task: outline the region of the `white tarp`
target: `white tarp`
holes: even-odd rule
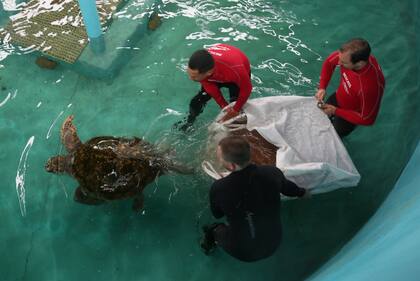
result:
[[[285,176],[299,186],[310,189],[315,193],[327,192],[338,188],[356,186],[360,180],[360,176],[340,139],[327,116],[317,107],[317,101],[312,97],[288,96],[274,96],[248,100],[247,104],[242,108],[247,118],[246,128],[250,131],[254,129],[269,142],[278,147],[276,158],[276,166],[282,170]],[[216,122],[209,127],[210,138],[209,143],[214,145],[224,136],[228,135],[230,130],[234,130],[236,126],[227,124],[217,124]],[[204,163],[203,168],[211,176],[218,177],[209,170],[214,166],[211,161]],[[220,174],[224,171],[213,171]]]

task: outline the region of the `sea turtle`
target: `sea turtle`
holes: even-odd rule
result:
[[[248,130],[246,126],[248,121],[246,116],[238,116],[229,122],[221,124],[216,121],[209,126],[209,138],[208,142],[207,155],[213,154],[220,140],[229,136],[239,136],[245,138],[250,145],[251,153],[251,162],[258,165],[267,165],[276,166],[276,156],[278,148],[267,140],[256,130]],[[214,162],[219,162],[214,157],[208,156]]]
[[[53,173],[68,173],[78,181],[79,185],[74,194],[74,200],[80,203],[94,205],[103,203],[107,201],[134,197],[133,210],[139,210],[143,209],[143,189],[157,177],[169,171],[173,171],[186,174],[191,173],[192,169],[179,165],[168,157],[165,153],[159,152],[155,146],[137,137],[128,138],[105,136],[95,137],[86,142],[82,143],[77,134],[76,129],[72,122],[74,118],[71,114],[63,123],[61,130],[61,140],[67,151],[68,155],[59,155],[49,158],[45,166],[46,171]]]

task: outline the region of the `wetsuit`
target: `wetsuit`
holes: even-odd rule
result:
[[[351,70],[344,67],[340,67],[341,76],[339,86],[336,92],[327,101],[327,103],[337,106],[333,123],[339,135],[342,136],[348,135],[357,125],[371,125],[375,122],[379,109],[382,96],[384,91],[385,81],[382,71],[378,63],[374,57],[370,56],[366,66],[359,70]],[[339,52],[335,51],[325,60],[322,66],[319,89],[326,89],[333,73],[337,65],[339,65]]]
[[[207,102],[212,98],[216,101],[218,105],[222,108],[228,105],[228,102],[224,98],[219,88],[225,87],[229,89],[230,98],[229,103],[236,101],[236,103],[233,108],[236,111],[240,111],[242,107],[246,102],[250,95],[252,90],[252,86],[250,76],[250,64],[248,59],[244,53],[237,48],[226,44],[218,44],[209,48],[208,51],[212,56],[215,62],[214,71],[211,76],[200,82],[202,87],[196,96],[193,97],[190,103],[190,112],[186,123],[192,124],[196,118],[202,111]]]
[[[254,261],[268,257],[274,253],[280,242],[282,236],[280,214],[280,193],[289,196],[303,196],[306,190],[299,187],[292,182],[287,180],[278,168],[271,166],[257,166],[252,164],[239,171],[235,171],[226,177],[218,180],[212,186],[210,192],[210,206],[214,217],[219,218],[226,216],[228,224],[220,224],[213,229],[213,234],[217,244],[223,248],[226,252],[242,261]]]

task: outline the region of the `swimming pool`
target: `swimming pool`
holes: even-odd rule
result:
[[[78,279],[129,280],[302,280],[328,260],[354,235],[380,205],[393,186],[418,142],[420,132],[417,91],[418,87],[417,45],[414,24],[413,0],[400,3],[392,1],[353,1],[351,5],[335,1],[316,3],[309,1],[172,1],[163,1],[160,12],[163,16],[163,25],[155,32],[148,34],[133,48],[127,49],[129,59],[116,77],[102,80],[88,77],[61,65],[53,71],[41,69],[35,64],[35,54],[19,55],[16,51],[2,57],[0,72],[0,113],[1,161],[0,248],[5,255],[1,258],[0,275],[2,280],[72,280]],[[59,128],[66,115],[73,114],[82,140],[101,135],[140,136],[166,147],[175,147],[180,158],[198,166],[206,138],[206,127],[219,110],[215,103],[210,103],[196,124],[196,130],[188,136],[171,130],[172,124],[184,116],[191,96],[198,90],[198,85],[188,80],[184,67],[190,54],[196,49],[218,42],[225,42],[240,47],[251,59],[255,97],[274,95],[312,95],[317,85],[322,60],[345,40],[360,35],[369,41],[388,81],[377,123],[371,128],[359,128],[344,142],[363,178],[358,187],[315,196],[310,200],[284,202],[282,210],[284,233],[283,244],[272,258],[252,264],[240,263],[218,250],[212,257],[203,256],[198,246],[199,226],[212,220],[206,199],[211,180],[203,174],[193,176],[166,175],[147,188],[144,213],[133,214],[130,201],[116,202],[96,207],[73,203],[72,194],[77,185],[71,177],[59,177],[46,173],[43,168],[46,159],[62,150],[59,140]],[[25,191],[24,210],[15,190],[23,185]],[[8,13],[2,12],[0,22],[6,25]]]

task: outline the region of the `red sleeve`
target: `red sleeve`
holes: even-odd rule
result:
[[[336,108],[335,115],[340,117],[346,120],[351,123],[358,125],[365,125],[365,126],[373,124],[376,118],[377,112],[370,117],[363,116],[361,113],[355,111],[342,109],[343,108]]]
[[[354,124],[361,125],[365,125],[365,126],[373,124],[377,116],[379,109],[382,94],[383,90],[383,87],[379,89],[377,93],[362,94],[362,98],[361,105],[362,103],[362,108],[361,112],[339,108],[336,108],[335,115],[344,119]]]
[[[338,64],[339,59],[338,55],[339,53],[340,52],[336,51],[332,53],[331,53],[324,62],[322,66],[321,72],[319,85],[319,89],[326,89],[329,83],[333,73],[335,69]]]
[[[201,84],[203,87],[206,93],[210,95],[216,102],[221,108],[223,108],[228,105],[228,104],[224,98],[219,88],[213,83],[211,83],[206,81],[202,81]]]
[[[241,109],[248,99],[251,93],[252,89],[252,84],[249,75],[249,73],[245,73],[245,71],[241,71],[239,74],[239,80],[240,78],[239,84],[239,88],[240,90],[238,98],[233,108],[237,112],[241,110]]]

